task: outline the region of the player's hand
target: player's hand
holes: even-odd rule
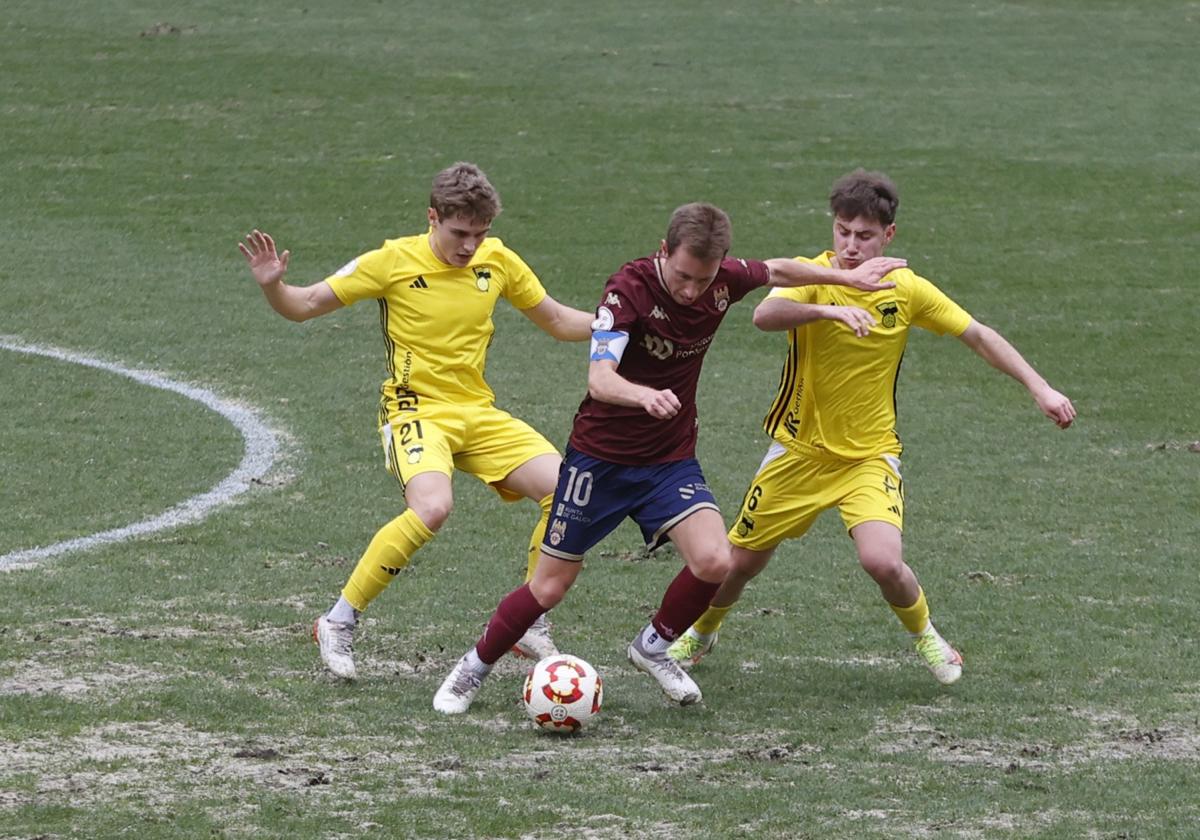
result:
[[[674,417],[679,411],[681,407],[680,401],[670,389],[657,390],[647,389],[648,393],[643,401],[643,409],[656,419],[664,420]]]
[[[848,270],[846,278],[847,285],[865,291],[876,291],[893,288],[895,282],[881,282],[883,277],[895,269],[906,267],[907,263],[906,259],[887,257],[877,257],[866,261],[853,269]]]
[[[1076,411],[1070,400],[1064,395],[1049,387],[1035,394],[1035,399],[1040,410],[1060,428],[1065,429],[1071,426],[1076,416]]]
[[[246,244],[239,243],[238,247],[245,258],[255,279],[259,285],[265,287],[281,281],[287,269],[290,252],[285,250],[281,255],[277,254],[275,243],[269,235],[258,230],[254,230],[246,236]]]
[[[827,305],[823,307],[827,319],[841,321],[851,328],[857,337],[865,337],[869,334],[871,327],[876,324],[876,320],[868,311],[858,307],[848,306]]]

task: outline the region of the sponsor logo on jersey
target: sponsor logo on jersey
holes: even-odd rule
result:
[[[564,538],[567,525],[565,521],[557,519],[550,526],[549,542],[552,546],[556,546],[560,544]]]
[[[729,302],[729,291],[727,286],[723,285],[714,289],[714,298],[718,311],[724,312],[728,308]]]
[[[895,327],[898,310],[898,304],[894,301],[888,301],[876,306],[877,310],[882,314],[881,322],[884,327],[889,328]]]
[[[337,271],[335,272],[335,276],[348,276],[354,272],[357,266],[357,257],[348,262]]]
[[[593,331],[604,331],[611,330],[614,323],[614,316],[611,310],[604,306],[600,306],[597,310],[596,318],[592,323],[591,327]]]
[[[711,343],[716,334],[710,334],[710,335],[684,349],[681,349],[677,354],[677,358],[686,358],[697,355],[703,354]]]
[[[665,360],[671,357],[674,352],[674,344],[669,340],[649,334],[644,334],[642,342],[643,346],[652,357],[661,360]]]
[[[398,412],[417,412],[420,400],[418,394],[410,390],[404,389],[397,389],[395,393],[395,410]]]
[[[479,291],[484,292],[488,291],[490,285],[491,273],[489,268],[483,267],[473,268],[476,279],[476,286]]]
[[[614,306],[621,308],[621,304],[619,296],[613,292],[607,294],[604,304]]]
[[[784,426],[789,435],[794,438],[798,435],[798,420],[792,411],[788,411],[784,419]]]
[[[650,317],[661,320],[669,320],[669,316],[657,305],[651,310]]]
[[[418,276],[416,280],[409,284],[409,288],[420,289],[426,289],[430,287],[423,276]]]

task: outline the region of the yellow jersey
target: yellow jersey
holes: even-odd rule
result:
[[[347,306],[363,299],[377,299],[386,349],[389,378],[381,387],[384,411],[424,400],[470,405],[491,405],[496,397],[484,379],[486,352],[494,333],[492,314],[499,298],[503,296],[519,309],[531,309],[543,300],[547,293],[535,274],[516,253],[492,236],[483,240],[469,265],[461,268],[444,263],[433,253],[428,233],[385,241],[382,247],[357,257],[326,280],[339,300]]]
[[[778,392],[764,421],[764,428],[773,439],[800,455],[860,460],[884,454],[899,454],[902,448],[896,430],[895,388],[910,326],[918,326],[938,334],[961,335],[971,323],[971,316],[926,279],[905,268],[890,272],[886,279],[895,282],[895,288],[870,293],[843,286],[818,285],[773,289],[769,296],[803,303],[862,307],[878,321],[865,338],[858,338],[843,322],[823,319],[809,322],[789,330],[788,355],[783,368]],[[796,257],[801,261],[831,266],[835,253],[827,251],[815,258]]]

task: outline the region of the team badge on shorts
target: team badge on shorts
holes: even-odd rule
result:
[[[560,544],[565,535],[567,525],[565,521],[557,520],[552,523],[550,528],[549,541],[552,546],[556,546]]]
[[[741,515],[735,527],[736,532],[739,537],[744,538],[748,536],[755,526],[754,521],[747,516]]]
[[[423,454],[423,446],[419,445],[414,445],[406,449],[407,461],[410,464],[416,464],[420,462]]]

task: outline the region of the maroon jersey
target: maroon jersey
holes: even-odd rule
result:
[[[616,372],[629,381],[658,390],[671,389],[682,405],[677,415],[667,420],[654,419],[644,409],[601,402],[586,395],[575,417],[569,444],[578,451],[610,462],[632,465],[660,463],[694,457],[698,426],[696,392],[703,359],[729,306],[768,281],[770,272],[764,262],[725,258],[710,288],[690,307],[677,303],[668,293],[656,258],[645,258],[629,262],[608,279],[597,315],[608,331],[626,332],[630,337]]]

